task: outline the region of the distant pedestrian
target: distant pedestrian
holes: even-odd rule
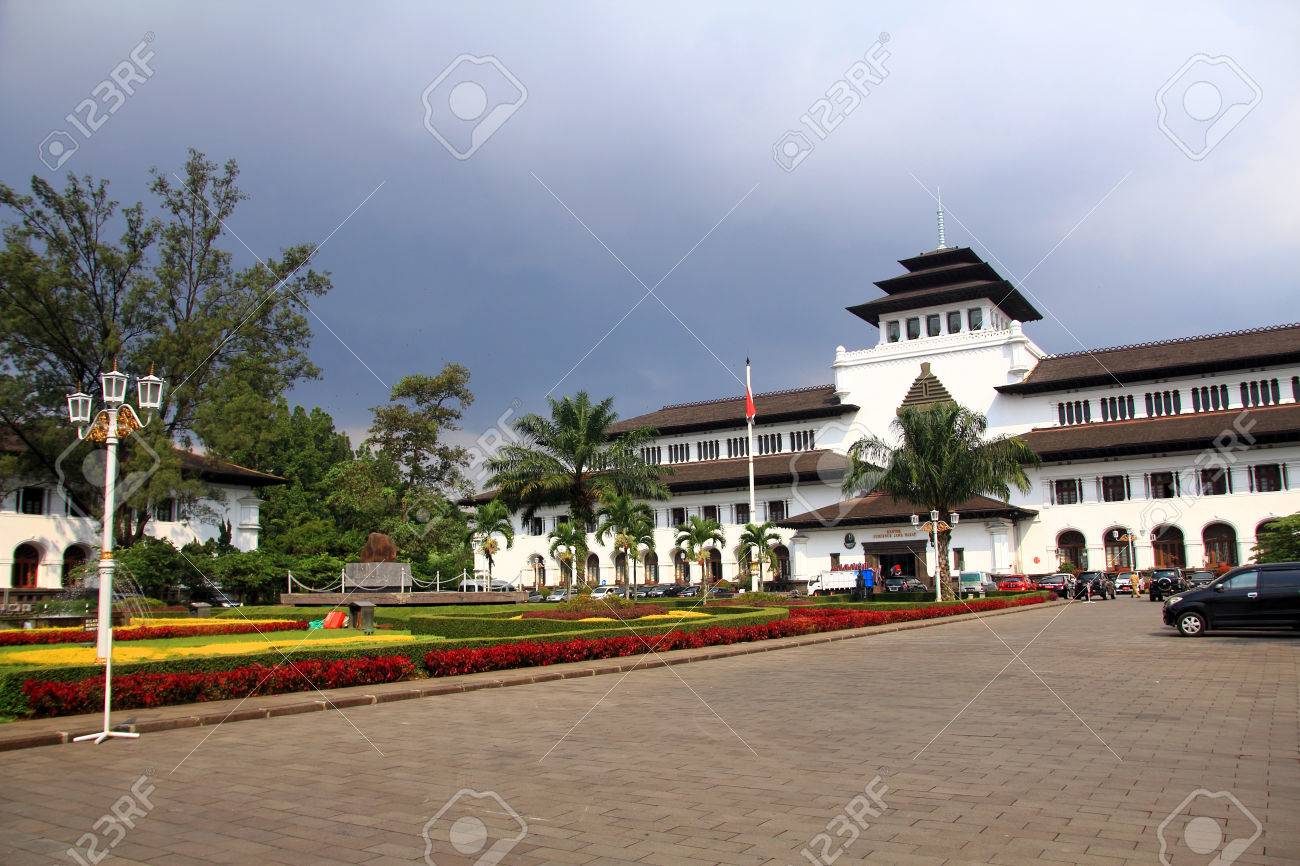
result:
[[[1142,594],[1141,583],[1141,574],[1137,572],[1133,572],[1131,577],[1132,595],[1133,599],[1140,599]]]

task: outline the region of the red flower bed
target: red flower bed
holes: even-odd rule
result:
[[[182,637],[231,635],[306,630],[309,624],[305,621],[278,621],[274,622],[238,622],[193,626],[146,626],[135,628],[113,628],[113,641],[132,641]],[[40,645],[67,643],[89,643],[95,640],[95,632],[72,628],[41,629],[0,631],[0,647],[7,646]]]
[[[619,657],[679,649],[712,646],[942,617],[1041,603],[1046,599],[1037,596],[1015,599],[992,599],[970,602],[965,605],[931,606],[923,608],[878,611],[861,609],[827,608],[792,609],[787,618],[763,624],[731,627],[717,626],[688,632],[675,630],[662,635],[603,638],[579,638],[555,642],[523,641],[488,647],[433,651],[424,656],[425,665],[431,676],[444,676],[514,668]]]
[[[353,658],[330,661],[304,660],[278,666],[252,664],[227,671],[186,673],[124,674],[113,678],[113,706],[122,709],[143,708],[190,702],[199,702],[301,691],[313,686],[322,690],[405,680],[415,673],[416,668],[406,656],[393,655],[369,658]],[[28,680],[22,685],[31,711],[35,716],[54,716],[93,712],[103,706],[103,677],[93,677],[71,682]]]

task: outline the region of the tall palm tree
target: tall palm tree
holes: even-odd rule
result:
[[[707,603],[709,586],[708,579],[707,564],[712,549],[725,543],[725,536],[718,521],[693,515],[687,522],[678,526],[676,541],[689,558],[699,563],[701,567],[703,601]]]
[[[631,590],[628,597],[632,599],[635,595],[636,579],[636,564],[643,548],[647,553],[655,551],[654,526],[652,521],[642,521],[638,520],[628,527],[626,533],[631,551],[632,565],[632,581]]]
[[[605,491],[601,499],[601,503],[597,513],[598,522],[595,534],[597,540],[603,543],[606,537],[612,534],[615,549],[623,552],[626,558],[630,556],[634,543],[630,536],[630,531],[634,524],[648,523],[653,527],[654,513],[650,506],[645,503],[637,501],[630,496],[612,491]]]
[[[484,554],[488,564],[489,582],[490,589],[495,553],[500,549],[495,537],[499,535],[505,539],[507,548],[513,547],[514,529],[511,521],[509,508],[499,499],[494,499],[477,507],[475,513],[471,515],[468,522],[473,536],[478,537],[479,551]]]
[[[559,564],[563,575],[563,563],[566,558],[570,559],[568,590],[569,598],[572,598],[573,586],[576,575],[578,559],[586,553],[586,535],[579,526],[571,521],[561,521],[548,535],[550,552]]]
[[[642,446],[649,444],[656,434],[652,428],[641,428],[613,436],[610,430],[617,418],[611,397],[595,404],[585,391],[571,397],[549,398],[550,418],[531,413],[517,420],[514,426],[522,441],[503,445],[484,465],[491,474],[489,481],[512,509],[523,509],[524,518],[531,518],[540,506],[564,505],[576,525],[585,526],[594,522],[598,500],[605,491],[647,499],[665,499],[668,495],[660,467],[648,465],[639,454]]]
[[[861,438],[849,448],[850,464],[843,483],[845,494],[860,494],[872,488],[910,502],[927,512],[938,511],[944,515],[964,501],[979,495],[1008,500],[1012,486],[1025,494],[1032,488],[1024,467],[1039,465],[1038,457],[1020,438],[1003,436],[985,439],[988,423],[984,415],[965,409],[951,401],[924,407],[902,408],[892,426],[898,440],[897,446],[876,436]],[[945,598],[955,597],[948,564],[951,529],[938,532],[938,571]]]
[[[761,524],[747,523],[741,533],[738,549],[741,555],[751,555],[756,557],[759,568],[756,586],[751,576],[751,589],[755,591],[761,589],[763,584],[762,569],[765,561],[771,564],[774,558],[773,547],[781,541],[779,534],[775,530],[775,524],[768,521]]]

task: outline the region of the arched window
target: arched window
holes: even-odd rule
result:
[[[672,555],[674,570],[674,581],[679,584],[689,583],[690,579],[689,562],[684,551],[678,549],[673,551]]]
[[[790,565],[790,553],[788,548],[784,545],[778,545],[772,549],[776,563],[775,575],[773,577],[776,582],[783,584],[788,583],[792,577]]]
[[[11,586],[18,588],[33,588],[37,586],[38,573],[41,559],[41,550],[34,545],[23,542],[14,551],[14,557],[11,572]]]
[[[594,553],[590,553],[586,562],[586,573],[585,578],[588,585],[599,585],[600,581],[600,560],[598,555]]]
[[[1203,540],[1206,564],[1212,567],[1220,565],[1234,566],[1238,565],[1237,544],[1235,530],[1229,525],[1222,523],[1214,523],[1206,526],[1203,531]]]
[[[1078,570],[1086,568],[1086,542],[1082,533],[1075,530],[1067,530],[1059,534],[1057,540],[1058,559],[1061,564],[1070,563]]]
[[[1133,568],[1131,555],[1132,549],[1128,530],[1124,527],[1113,527],[1106,530],[1103,536],[1105,556],[1106,571],[1121,571]]]
[[[709,577],[711,582],[716,582],[722,579],[722,556],[721,551],[716,548],[711,548],[708,553],[708,559]]]
[[[647,551],[644,555],[643,566],[644,564],[644,578],[646,583],[655,584],[659,583],[658,558],[656,553],[652,551]]]
[[[615,557],[615,579],[618,584],[627,584],[628,580],[628,559],[626,553],[620,552]]]
[[[1177,526],[1165,525],[1154,529],[1151,534],[1155,565],[1159,568],[1180,568],[1186,566],[1186,559],[1183,533]]]
[[[62,586],[68,586],[75,572],[89,560],[89,550],[83,545],[71,545],[64,551],[62,569]]]

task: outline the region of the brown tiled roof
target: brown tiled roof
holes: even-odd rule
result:
[[[809,451],[759,456],[754,457],[755,486],[800,483],[810,484],[823,483],[839,485],[848,464],[846,456],[830,450]],[[673,494],[694,491],[748,486],[748,460],[744,458],[731,459],[689,462],[664,467],[664,482]],[[489,501],[496,496],[496,490],[489,490],[459,501],[465,506]]]
[[[887,296],[846,308],[851,313],[878,327],[881,315],[929,306],[984,299],[990,300],[1012,318],[1021,321],[1037,321],[1043,317],[1026,298],[1010,283],[1001,277],[994,268],[967,246],[933,251],[899,261],[909,273],[876,282],[877,286],[886,292]]]
[[[743,395],[694,403],[670,404],[656,411],[615,422],[610,431],[616,435],[643,427],[651,427],[661,434],[678,434],[745,425],[745,400]],[[857,406],[841,403],[835,395],[834,385],[819,385],[810,387],[755,394],[756,424],[772,423],[839,416],[857,410]]]
[[[1247,369],[1267,365],[1300,361],[1300,323],[1266,327],[1055,355],[1043,358],[1022,382],[998,386],[1000,392],[1018,394],[1039,393],[1099,385],[1127,384],[1156,378],[1216,371]]]
[[[921,407],[943,402],[952,402],[953,398],[939,379],[931,370],[930,362],[921,362],[921,371],[910,387],[899,408],[910,406],[916,406]]]
[[[251,486],[268,486],[287,483],[286,479],[276,475],[245,467],[210,456],[176,448],[176,452],[183,471],[193,473],[199,477],[215,483],[244,484]],[[8,451],[12,453],[26,451],[26,445],[10,431],[4,431],[0,436],[0,452]]]
[[[1291,404],[1224,411],[1033,429],[1021,437],[1045,462],[1106,456],[1149,454],[1154,452],[1193,451],[1213,447],[1229,451],[1254,444],[1300,441],[1300,404]]]
[[[928,520],[928,512],[913,503],[879,492],[873,492],[861,497],[847,500],[789,518],[777,524],[783,528],[800,529],[811,529],[876,524],[906,523],[914,513]],[[963,502],[952,509],[963,519],[1009,518],[1015,520],[1032,517],[1038,512],[987,497],[979,496]]]

